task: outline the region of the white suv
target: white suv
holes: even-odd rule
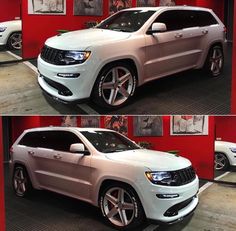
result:
[[[231,166],[236,166],[236,143],[229,142],[223,141],[215,141],[215,169],[218,170],[226,170]]]
[[[102,129],[98,129],[50,127],[27,130],[19,137],[12,147],[11,152],[11,167],[13,187],[17,196],[23,197],[27,195],[32,187],[36,189],[45,189],[82,200],[100,208],[104,216],[110,224],[119,229],[132,229],[141,224],[145,218],[155,221],[167,223],[172,223],[181,220],[195,209],[198,203],[198,199],[197,195],[199,187],[199,180],[193,169],[189,160],[175,155],[161,152],[142,149],[132,141],[120,134],[110,130]]]
[[[91,97],[95,102],[101,106],[113,109],[121,106],[126,103],[135,92],[136,87],[152,80],[189,69],[198,69],[203,67],[213,76],[218,76],[222,71],[224,64],[224,53],[226,41],[225,34],[225,27],[218,17],[210,9],[182,6],[174,7],[134,8],[123,10],[111,16],[93,29],[82,30],[68,33],[48,39],[38,59],[38,65],[39,75],[38,80],[40,85],[43,90],[55,99],[67,103],[86,99]]]
[[[0,46],[8,46],[9,49],[13,50],[20,50],[22,47],[22,24],[21,20],[15,20],[13,21],[9,21],[0,23]]]

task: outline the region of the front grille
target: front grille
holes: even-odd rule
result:
[[[44,77],[43,76],[44,81],[50,86],[57,90],[58,90],[58,94],[64,96],[71,96],[73,95],[71,91],[66,87],[63,85],[48,78]]]
[[[56,65],[65,65],[65,62],[63,60],[64,56],[66,52],[67,51],[60,50],[53,48],[49,47],[45,45],[42,50],[41,55],[41,57],[45,62]]]
[[[171,186],[179,186],[187,184],[191,182],[196,178],[196,174],[192,166],[189,167],[184,169],[183,169],[171,172],[172,177],[172,181]]]
[[[182,209],[188,206],[196,197],[195,196],[191,198],[175,205],[168,209],[164,214],[164,216],[169,217],[175,216],[179,214],[177,213]]]

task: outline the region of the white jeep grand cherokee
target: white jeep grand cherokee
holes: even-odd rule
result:
[[[29,193],[32,187],[40,190],[45,189],[82,200],[100,208],[104,216],[110,224],[119,229],[133,229],[142,223],[145,218],[155,221],[167,223],[172,223],[181,220],[195,209],[198,203],[199,180],[193,169],[189,160],[175,155],[161,152],[141,149],[137,144],[120,134],[111,130],[99,129],[49,127],[51,128],[41,128],[24,131],[11,148],[11,167],[13,187],[17,196],[23,197]]]
[[[182,6],[174,7],[138,8],[126,9],[111,16],[96,27],[92,29],[82,30],[68,33],[48,39],[38,59],[38,65],[39,75],[38,80],[40,85],[43,90],[55,99],[67,103],[89,98],[91,97],[97,104],[111,109],[121,106],[126,103],[135,91],[136,87],[152,80],[189,69],[198,69],[203,67],[213,76],[218,76],[222,71],[224,64],[224,50],[226,42],[225,35],[225,27],[218,17],[210,9]]]
[[[22,48],[22,24],[21,20],[15,20],[13,21],[1,22],[0,25],[0,46],[7,46],[9,49],[14,50],[12,49],[19,50]]]
[[[229,142],[225,141],[215,141],[215,169],[218,170],[226,170],[231,166],[236,166],[236,143]]]

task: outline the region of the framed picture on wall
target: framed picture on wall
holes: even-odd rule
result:
[[[126,136],[128,135],[128,117],[126,116],[105,116],[105,128],[109,129],[114,130]]]
[[[152,7],[156,6],[156,0],[137,0],[137,5],[136,3],[137,7]]]
[[[175,6],[176,5],[175,0],[160,0],[160,4],[158,5],[163,6]]]
[[[103,0],[74,0],[74,15],[85,15],[98,16],[102,16],[103,14]]]
[[[208,135],[208,116],[172,116],[171,119],[171,127],[170,132],[171,130],[171,135]]]
[[[132,0],[109,0],[109,13],[110,15],[115,13],[123,9],[130,8],[132,7]]]
[[[100,126],[100,116],[81,116],[81,127],[99,128]]]
[[[133,119],[134,132],[134,136],[163,136],[163,120],[161,116],[135,116]]]
[[[63,116],[62,119],[61,126],[66,127],[77,127],[77,117],[75,116]]]
[[[28,0],[28,14],[40,14],[57,15],[65,15],[66,13],[66,0]]]

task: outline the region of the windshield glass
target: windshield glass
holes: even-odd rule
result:
[[[130,150],[140,149],[140,147],[136,144],[131,141],[118,133],[114,132],[104,131],[84,131],[82,132],[81,132],[92,144],[98,151],[105,153],[109,153],[120,152]]]
[[[97,26],[96,28],[113,30],[117,31],[128,32],[134,32],[140,29],[144,24],[155,12],[156,11],[144,10],[134,10],[130,11],[122,11],[109,18]]]

